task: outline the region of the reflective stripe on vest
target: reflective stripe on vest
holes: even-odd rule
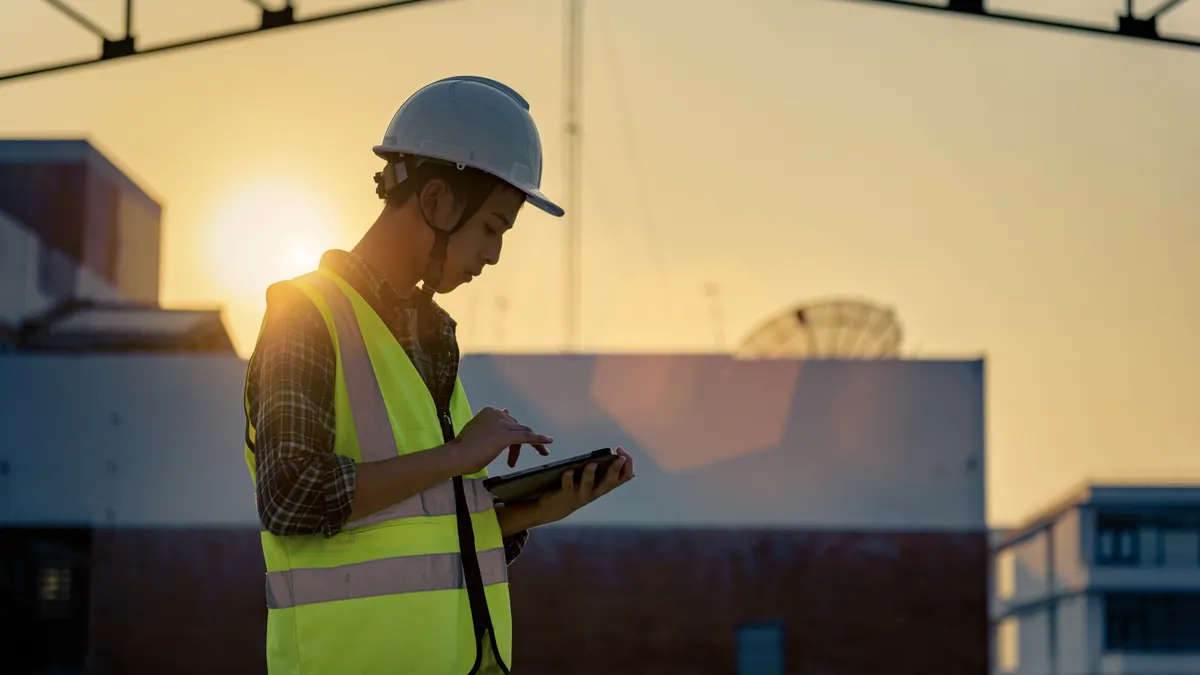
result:
[[[292,570],[268,574],[267,599],[269,609],[284,609],[301,605],[415,592],[462,589],[466,588],[460,554],[450,553],[382,559],[330,568]],[[478,552],[484,586],[508,582],[504,548]]]
[[[278,609],[307,604],[417,592],[465,588],[461,552],[387,558],[327,568],[294,569],[267,573],[269,608]],[[305,280],[322,295],[333,316],[346,389],[363,462],[383,461],[399,455],[385,401],[356,315],[349,299],[335,281],[321,274],[315,274]],[[453,481],[447,480],[392,506],[348,524],[345,529],[352,530],[390,521],[425,516],[456,515]],[[477,555],[484,586],[507,582],[507,563],[504,548],[468,553]],[[494,509],[494,499],[482,485],[482,479],[464,479],[469,512],[476,513]]]
[[[395,519],[428,516],[448,516],[456,514],[455,495],[452,481],[445,481],[418,494],[375,513],[347,524],[345,529],[352,530]],[[494,499],[491,493],[484,488],[482,484],[485,479],[463,479],[469,513],[479,513],[494,508]]]
[[[455,495],[452,481],[445,481],[422,492],[362,518],[348,522],[343,529],[349,531],[366,527],[388,521],[405,518],[443,516],[456,515]],[[469,513],[480,513],[494,508],[494,497],[483,485],[484,479],[463,479]],[[265,527],[259,530],[265,533]]]

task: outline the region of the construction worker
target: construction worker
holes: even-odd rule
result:
[[[633,463],[626,452],[599,477],[591,464],[578,480],[566,473],[559,488],[528,504],[500,505],[480,486],[488,465],[507,449],[510,467],[526,443],[545,456],[552,439],[520,423],[506,409],[484,408],[473,415],[459,377],[455,323],[431,298],[452,290],[499,261],[502,241],[526,201],[556,217],[565,213],[541,193],[542,148],[527,102],[508,86],[482,77],[454,77],[435,82],[414,93],[397,111],[375,153],[387,163],[376,177],[377,193],[386,201],[380,216],[352,251],[327,251],[317,271],[270,287],[266,314],[248,370],[245,394],[246,460],[255,483],[267,572],[267,662],[272,675],[372,674],[455,675],[510,672],[512,629],[506,567],[518,556],[531,528],[561,519],[633,478]]]

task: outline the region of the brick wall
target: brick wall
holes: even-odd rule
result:
[[[735,632],[741,622],[785,621],[787,672],[796,674],[983,675],[987,672],[986,535],[793,532],[546,529],[536,532],[522,558],[511,569],[515,630],[514,659],[524,675],[563,673],[609,675],[735,673]]]
[[[799,675],[986,675],[986,534],[917,534],[554,528],[537,531],[521,559],[511,569],[515,630],[514,659],[518,675],[735,674],[735,635],[741,622],[785,621],[787,672]],[[93,543],[90,672],[108,675],[231,673],[262,673],[265,626],[261,555],[254,531],[97,531]]]
[[[89,653],[89,675],[252,675],[266,672],[264,651],[266,627],[262,553],[257,532],[243,530],[97,530],[93,538]]]

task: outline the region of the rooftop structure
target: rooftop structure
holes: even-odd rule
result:
[[[1088,484],[1006,534],[994,550],[992,617],[995,642],[993,672],[998,675],[1043,675],[1047,673],[1104,673],[1108,675],[1157,675],[1200,672],[1200,485],[1140,485]]]

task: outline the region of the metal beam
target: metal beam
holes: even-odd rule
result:
[[[839,0],[846,2],[872,3],[994,20],[1028,26],[1062,30],[1071,32],[1139,40],[1200,49],[1200,40],[1162,36],[1157,33],[1156,18],[1186,0],[1167,0],[1166,4],[1145,18],[1134,16],[1132,12],[1133,0],[1127,0],[1127,14],[1118,16],[1119,22],[1117,28],[1108,28],[1013,13],[997,12],[986,9],[984,0],[950,0],[948,5],[933,5],[911,0]]]
[[[50,5],[87,30],[101,39],[108,40],[109,38],[105,31],[87,17],[71,7],[61,0],[44,0]]]
[[[85,67],[116,59],[153,54],[251,36],[275,29],[313,24],[321,22],[347,18],[431,0],[394,0],[361,5],[298,19],[294,18],[294,9],[290,2],[281,10],[268,10],[258,0],[249,0],[262,9],[260,27],[208,35],[140,50],[136,48],[131,32],[133,20],[133,0],[126,0],[126,33],[124,39],[112,40],[95,24],[59,0],[46,0],[52,5],[102,39],[100,58],[71,61],[20,71],[0,73],[0,82],[4,82],[56,72]]]
[[[1167,0],[1165,3],[1152,13],[1146,18],[1155,19],[1187,0]]]

